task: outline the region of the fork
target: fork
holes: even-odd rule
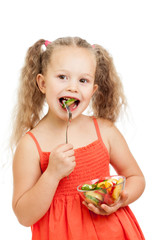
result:
[[[64,105],[67,110],[68,116],[68,118],[66,130],[66,145],[68,142],[68,130],[69,124],[72,118],[72,114],[68,105],[64,102]],[[69,174],[67,177],[68,181],[69,179]]]
[[[64,105],[66,109],[68,114],[68,118],[66,130],[66,143],[68,143],[68,130],[69,124],[72,118],[72,112],[71,112],[69,107],[64,101]]]

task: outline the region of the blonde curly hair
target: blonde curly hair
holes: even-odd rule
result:
[[[98,90],[95,93],[92,98],[92,106],[94,114],[97,117],[104,118],[114,122],[116,121],[119,115],[122,106],[126,106],[126,99],[124,93],[122,84],[120,79],[116,71],[112,58],[105,48],[99,45],[94,45],[94,50],[96,58],[97,65],[96,67],[95,82],[98,86]]]
[[[123,93],[123,88],[120,80],[115,68],[111,57],[105,49],[99,45],[95,45],[93,46],[85,40],[78,37],[67,37],[63,38],[59,38],[55,41],[51,42],[47,45],[46,50],[41,50],[45,43],[45,39],[41,39],[28,49],[26,56],[24,67],[22,69],[19,83],[17,104],[14,109],[13,130],[11,138],[11,145],[12,147],[16,146],[21,137],[28,131],[34,128],[43,116],[43,108],[45,101],[45,96],[39,89],[37,85],[36,78],[39,73],[45,74],[47,67],[55,48],[63,46],[74,46],[87,49],[95,55],[97,64],[96,69],[95,79],[95,83],[98,85],[98,89],[92,98],[92,107],[94,116],[103,118],[108,119],[113,122],[115,122],[119,115],[122,105],[125,105],[126,101],[125,97]]]

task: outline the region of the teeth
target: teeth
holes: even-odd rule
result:
[[[63,103],[69,99],[70,98],[62,98],[59,100]]]

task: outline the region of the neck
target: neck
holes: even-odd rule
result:
[[[66,127],[66,126],[68,119],[68,114],[66,111],[66,119],[62,119],[56,115],[53,115],[52,112],[48,111],[48,112],[44,118],[43,121],[47,123],[47,125],[51,127],[51,128],[55,127],[53,128],[62,128]],[[76,125],[81,122],[84,117],[86,117],[82,114],[80,115],[74,119],[74,118],[70,121],[72,122],[72,126],[75,125]]]
[[[64,120],[55,115],[53,115],[49,110],[48,112],[44,118],[44,120],[48,125],[52,127],[53,126],[58,128],[62,127],[66,125],[66,120],[68,119]]]

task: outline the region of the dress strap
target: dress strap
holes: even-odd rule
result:
[[[38,153],[39,151],[40,158],[41,160],[42,152],[41,148],[37,140],[33,134],[32,132],[28,131],[27,134],[29,134],[35,143],[37,147]]]
[[[96,131],[97,135],[99,140],[103,140],[102,139],[100,131],[97,120],[95,117],[93,119]]]

